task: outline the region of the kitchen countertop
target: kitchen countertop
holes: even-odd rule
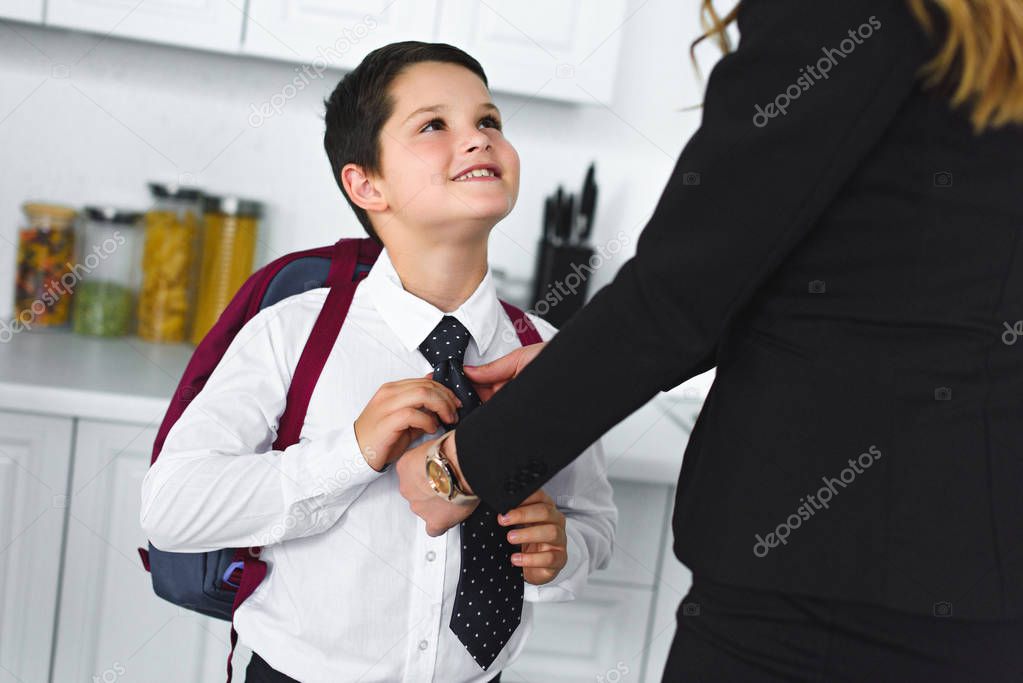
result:
[[[16,333],[5,343],[0,343],[0,410],[158,426],[194,348],[191,344],[154,344],[135,337],[97,338],[76,335],[67,330],[35,330]],[[609,474],[612,478],[664,483],[675,483],[690,430],[714,375],[712,370],[655,397],[603,437]]]
[[[113,421],[158,424],[194,349],[190,344],[156,344],[146,342],[136,337],[98,338],[76,335],[67,330],[33,330],[16,333],[6,344],[0,344],[0,409]]]

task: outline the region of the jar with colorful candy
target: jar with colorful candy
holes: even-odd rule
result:
[[[19,237],[15,291],[14,326],[26,329],[64,326],[68,322],[69,307],[76,280],[72,262],[74,258],[74,220],[77,212],[71,207],[39,202],[27,202],[22,206],[26,222],[19,230]]]

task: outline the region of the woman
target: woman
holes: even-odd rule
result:
[[[542,350],[532,346],[469,374],[489,401],[461,423],[442,448],[461,487],[500,513],[515,507],[604,432],[654,396],[713,366],[718,372],[686,450],[673,517],[674,554],[693,571],[694,585],[681,606],[663,681],[1016,681],[1023,671],[1023,343],[1023,203],[1023,10],[1018,0],[745,0],[710,32],[724,42],[724,24],[736,17],[742,42],[716,65],[708,82],[702,124],[685,148],[630,261]],[[469,514],[432,494],[423,474],[424,445],[398,461],[405,497],[435,535]]]

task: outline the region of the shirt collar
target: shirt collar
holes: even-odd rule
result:
[[[378,312],[408,351],[415,351],[446,315],[453,316],[461,322],[469,332],[481,357],[486,353],[496,333],[499,318],[503,309],[497,296],[489,266],[482,280],[470,297],[453,312],[443,312],[432,304],[405,290],[385,247],[359,287],[366,290]]]

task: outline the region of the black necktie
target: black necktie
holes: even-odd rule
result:
[[[520,545],[507,542],[508,529],[498,524],[496,511],[481,501],[474,512],[461,523],[461,569],[450,623],[450,627],[481,667],[486,670],[498,655],[520,622],[524,590],[522,568],[511,563],[511,555],[519,550]],[[451,389],[463,404],[459,411],[459,421],[480,404],[480,400],[463,371],[463,360],[470,336],[466,328],[453,316],[444,316],[434,330],[418,348],[434,368],[433,379]]]

